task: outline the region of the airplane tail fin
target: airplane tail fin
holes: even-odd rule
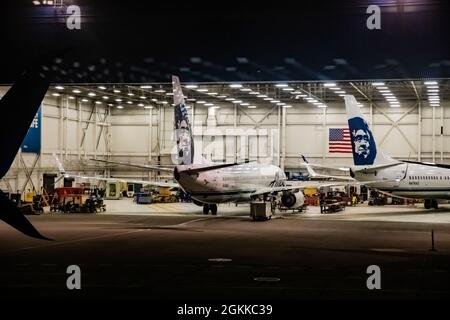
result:
[[[303,161],[303,166],[305,166],[307,170],[310,177],[316,177],[317,175],[317,174],[314,169],[313,169],[309,163],[309,162],[304,155],[301,155],[301,157]]]
[[[362,115],[360,109],[354,96],[352,95],[345,95],[344,97],[350,133],[352,148],[353,158],[355,166],[368,166],[386,164],[393,162],[395,162],[395,160],[383,154],[382,152],[378,153],[375,139],[366,121]]]
[[[38,70],[34,69],[26,72],[17,80],[0,101],[0,110],[2,110],[2,124],[0,127],[0,146],[1,150],[0,165],[0,177],[3,177],[9,169],[23,141],[34,118],[49,87],[49,82],[45,75]]]
[[[29,69],[17,80],[0,101],[0,108],[2,111],[2,124],[0,127],[0,177],[3,177],[9,169],[22,143],[35,116],[48,89],[50,81],[40,65]],[[30,223],[13,202],[0,192],[0,219],[24,234],[34,238],[50,240],[44,236]]]
[[[192,129],[182,89],[179,78],[176,76],[172,76],[173,95],[174,103],[174,125],[177,147],[177,153],[178,157],[177,162],[178,165],[203,164],[207,163],[200,154],[195,154],[193,135]]]
[[[66,173],[66,172],[61,162],[58,157],[57,157],[55,153],[53,153],[53,156],[57,165],[59,173],[64,176]]]
[[[57,165],[59,173],[60,173],[60,177],[54,181],[54,185],[60,181],[61,180],[65,178],[69,177],[69,176],[63,166],[60,160],[54,152],[53,155],[53,156]]]

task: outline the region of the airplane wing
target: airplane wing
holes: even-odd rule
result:
[[[310,163],[308,164],[310,167],[322,169],[334,170],[346,172],[348,173],[350,171],[350,167],[346,167],[328,166],[318,164],[314,164]]]
[[[369,172],[377,170],[395,166],[400,165],[404,163],[404,161],[399,161],[387,163],[385,164],[375,165],[364,167],[358,168],[360,167],[343,167],[327,166],[316,164],[309,163],[303,155],[302,154],[303,161],[302,165],[307,166],[311,168],[318,168],[322,169],[335,170],[347,172],[351,171],[356,172]]]
[[[396,195],[389,192],[383,191],[380,190],[376,188],[371,188],[373,189],[379,193],[389,196],[398,198],[408,200],[414,199],[413,198],[409,198],[401,196]]]
[[[150,185],[160,187],[179,187],[178,183],[165,182],[155,181],[139,180],[129,179],[107,178],[108,177],[89,176],[75,175],[67,173],[59,159],[54,153],[53,155],[57,164],[58,169],[61,175],[67,178],[72,177],[72,178],[87,179],[103,181],[110,182],[123,182],[140,184],[145,185]]]
[[[298,191],[304,189],[300,187],[287,186],[283,186],[281,187],[270,187],[262,188],[257,190],[251,194],[251,197],[262,195],[271,194],[276,194],[280,192],[287,191]]]
[[[69,177],[83,179],[92,180],[96,180],[110,182],[121,182],[134,183],[138,184],[155,186],[160,187],[168,187],[170,188],[179,187],[178,183],[163,182],[147,180],[121,179],[117,178],[111,178],[95,176],[88,176],[74,175],[66,173],[65,173],[64,177],[69,178]]]
[[[328,183],[309,183],[309,182],[302,185],[295,185],[275,187],[270,187],[262,188],[257,190],[251,194],[251,197],[255,196],[271,194],[276,194],[280,192],[291,191],[295,192],[302,191],[306,188],[319,188],[317,189],[328,187],[345,186],[343,185],[349,184],[344,182]]]
[[[244,162],[240,163],[227,163],[212,165],[197,167],[190,168],[184,169],[182,169],[178,172],[189,175],[203,172],[216,170],[224,168],[236,166],[249,163],[250,162]]]
[[[160,166],[154,165],[150,165],[131,163],[123,162],[106,160],[96,159],[90,159],[88,160],[99,162],[113,164],[121,165],[131,167],[139,168],[154,171],[160,171],[169,173],[173,174],[174,167]]]
[[[343,181],[356,181],[354,178],[346,176],[337,176],[329,175],[319,174],[315,172],[310,164],[306,162],[301,163],[301,165],[305,167],[306,167],[307,170],[309,175],[311,178],[320,179],[329,179]]]
[[[369,172],[378,170],[403,164],[405,163],[399,161],[399,162],[388,163],[386,164],[374,165],[369,167],[357,168],[352,168],[353,172]]]

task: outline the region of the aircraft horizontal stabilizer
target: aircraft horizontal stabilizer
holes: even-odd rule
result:
[[[228,163],[215,165],[207,166],[192,168],[193,169],[179,170],[184,174],[189,174],[187,175],[194,174],[209,171],[216,170],[224,168],[236,166],[248,163],[249,162],[244,162],[242,163]]]

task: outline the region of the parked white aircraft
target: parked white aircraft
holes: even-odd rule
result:
[[[294,209],[301,207],[304,203],[304,196],[299,186],[287,186],[285,174],[278,166],[254,163],[236,163],[214,164],[201,156],[199,152],[195,152],[191,126],[179,78],[173,75],[172,79],[174,98],[174,126],[177,143],[177,163],[172,170],[175,179],[183,190],[191,195],[194,203],[203,206],[203,213],[207,215],[210,211],[213,215],[217,214],[217,205],[221,203],[243,203],[250,202],[259,198],[267,198],[281,197],[281,202],[285,207]],[[167,171],[168,168],[103,160],[102,162],[125,165],[156,171]]]
[[[348,119],[348,123],[351,135],[354,166],[350,168],[350,175],[362,184],[368,185],[372,188],[391,195],[408,198],[424,199],[424,205],[426,209],[434,208],[438,209],[438,201],[450,199],[450,165],[400,160],[396,160],[378,151],[376,146],[375,139],[367,123],[360,112],[360,108],[357,104],[356,99],[351,94],[344,97]]]
[[[175,133],[177,141],[178,162],[174,170],[174,177],[183,189],[190,194],[197,204],[203,204],[203,213],[207,214],[210,210],[213,214],[217,214],[217,204],[229,202],[239,203],[250,202],[258,198],[265,198],[281,194],[281,201],[284,206],[290,208],[297,208],[302,206],[304,202],[304,196],[298,187],[286,186],[286,175],[278,166],[254,163],[241,163],[213,164],[195,152],[191,126],[185,104],[185,100],[178,77],[173,76],[172,81],[174,97],[175,127]]]

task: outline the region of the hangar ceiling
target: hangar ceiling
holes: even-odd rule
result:
[[[185,81],[212,82],[235,81],[312,81],[360,79],[450,78],[449,44],[445,30],[449,30],[450,3],[438,0],[375,1],[382,13],[381,29],[372,30],[367,27],[368,7],[373,1],[358,0],[346,1],[306,1],[284,4],[276,2],[256,6],[250,2],[229,1],[218,10],[215,6],[193,1],[187,1],[176,4],[170,1],[94,1],[82,0],[48,1],[46,6],[42,1],[1,1],[2,58],[0,62],[0,83],[13,83],[19,72],[40,55],[62,51],[63,64],[55,69],[57,73],[55,82],[76,83],[141,83],[169,81],[171,73],[179,74]],[[79,30],[70,30],[66,24],[66,7],[74,3],[80,6],[82,20]]]
[[[334,103],[343,101],[342,95],[347,94],[354,95],[361,105],[380,102],[389,102],[391,107],[399,107],[404,103],[408,103],[420,100],[426,105],[433,106],[439,106],[442,101],[450,98],[450,79],[440,79],[438,80],[413,80],[379,81],[317,82],[273,82],[223,83],[192,83],[184,84],[188,104],[207,107],[219,107],[229,105],[240,105],[241,107],[252,108],[275,106],[289,107],[293,104],[304,102],[320,108],[326,107],[328,103]],[[172,88],[170,83],[154,83],[149,84],[67,85],[63,84],[52,86],[48,94],[58,97],[63,95],[70,99],[78,98],[81,102],[101,104],[120,109],[133,108],[151,108],[171,104]]]

